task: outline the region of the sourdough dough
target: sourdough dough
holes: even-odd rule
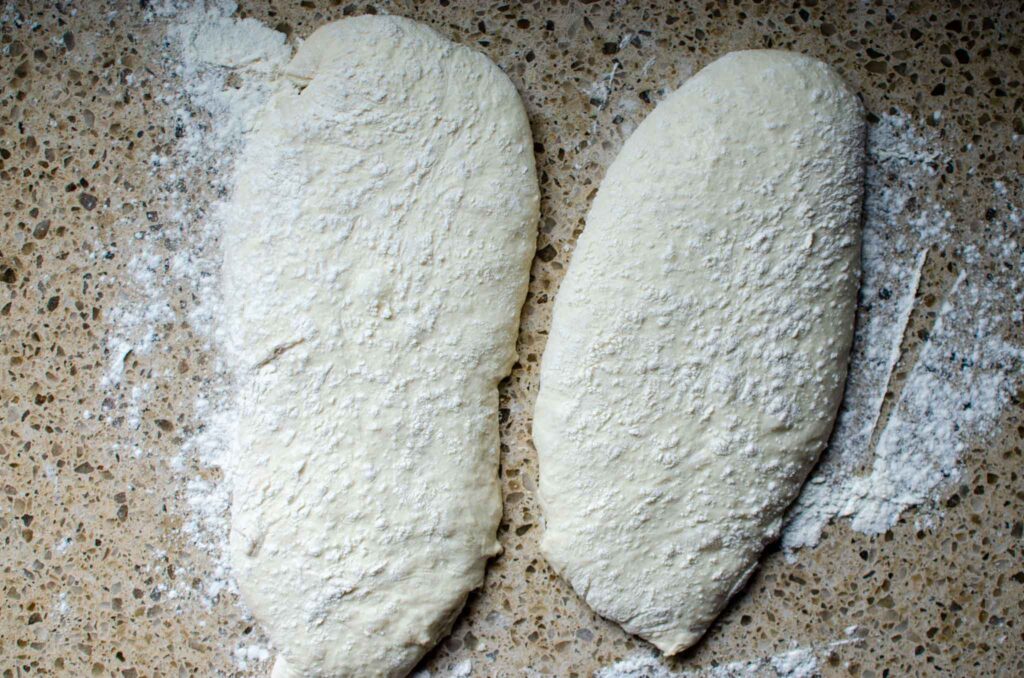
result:
[[[498,467],[497,384],[513,364],[518,321],[535,244],[539,199],[530,132],[522,103],[507,76],[483,55],[450,42],[422,24],[394,17],[359,17],[323,26],[304,42],[285,72],[288,80],[262,113],[237,169],[237,180],[224,237],[224,288],[229,342],[240,393],[230,552],[243,596],[279,651],[274,676],[403,676],[450,627],[470,590],[481,585],[486,559],[500,551],[495,533],[501,513]]]
[[[710,65],[657,106],[625,144],[601,185],[554,305],[552,327],[543,362],[533,431],[540,458],[540,494],[546,525],[541,547],[547,558],[597,612],[673,655],[695,642],[753,570],[763,546],[777,536],[781,518],[826,443],[841,398],[852,331],[859,271],[859,217],[863,177],[863,121],[860,103],[827,66],[811,58],[780,51],[733,52]]]

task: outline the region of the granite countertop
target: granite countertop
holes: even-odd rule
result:
[[[142,238],[169,256],[177,244],[160,233],[175,212],[152,158],[171,154],[180,133],[164,96],[175,79],[162,49],[167,23],[149,2],[26,2],[1,8],[0,177],[3,217],[0,239],[0,338],[3,366],[0,436],[3,534],[0,669],[3,676],[104,676],[265,675],[270,665],[248,649],[266,642],[231,590],[209,591],[218,563],[189,537],[188,482],[216,482],[218,473],[180,452],[204,422],[192,404],[217,366],[207,341],[184,320],[198,302],[185,287],[166,291],[176,315],[162,320],[155,349],[123,357],[124,378],[113,386],[102,381],[111,358],[109,328],[121,295],[139,283],[127,271]],[[928,256],[918,296],[941,295],[957,278],[963,242],[984,241],[998,222],[1020,244],[1020,223],[1003,222],[1007,200],[992,192],[993,181],[1020,197],[1024,122],[1024,17],[1016,3],[720,2],[512,3],[436,2],[352,3],[336,0],[244,2],[240,12],[298,39],[341,15],[380,11],[423,20],[454,40],[477,47],[503,67],[522,92],[532,124],[543,195],[541,229],[519,341],[520,360],[501,388],[502,478],[507,506],[499,534],[504,547],[450,635],[422,664],[438,676],[470,660],[474,676],[525,675],[586,676],[648,646],[594,615],[538,555],[537,463],[528,430],[552,299],[605,168],[629,132],[664,94],[717,56],[734,49],[771,47],[801,50],[831,63],[861,96],[873,120],[897,110],[926,129],[949,159],[921,191],[939,191],[957,237]],[[795,646],[813,648],[823,675],[1024,674],[1021,447],[1024,425],[1018,390],[985,436],[966,445],[960,477],[944,488],[938,505],[910,512],[885,533],[868,537],[841,521],[827,527],[821,543],[789,563],[777,547],[700,644],[669,663],[685,670],[779,654]],[[903,350],[912,353],[926,340],[934,310],[913,315]],[[189,195],[210,197],[210,178],[199,172],[176,179]],[[981,263],[994,269],[1020,266],[1010,251]],[[1020,346],[1024,333],[1018,320],[1004,338]]]

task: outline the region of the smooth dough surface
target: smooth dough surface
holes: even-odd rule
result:
[[[842,396],[859,279],[859,218],[863,181],[863,118],[860,103],[827,66],[811,58],[780,51],[734,52],[711,64],[659,104],[628,139],[600,187],[555,302],[551,332],[543,359],[533,432],[540,459],[540,496],[546,522],[541,547],[547,558],[596,611],[672,655],[695,643],[751,573],[765,544],[777,537],[782,516],[826,443]]]
[[[539,198],[530,131],[521,100],[507,76],[485,56],[453,43],[417,22],[393,17],[359,17],[325,25],[305,40],[286,71],[287,80],[263,113],[240,161],[224,239],[224,285],[229,343],[240,392],[230,551],[242,594],[278,650],[275,677],[403,676],[451,625],[470,591],[481,584],[486,560],[500,551],[495,532],[502,512],[498,477],[498,383],[514,362],[518,319],[535,245]]]

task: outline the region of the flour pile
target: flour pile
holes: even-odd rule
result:
[[[886,114],[869,131],[861,290],[857,326],[844,402],[828,449],[788,516],[781,543],[791,559],[794,549],[817,544],[824,526],[836,516],[851,516],[853,529],[870,534],[880,534],[895,524],[905,509],[935,500],[944,486],[957,479],[960,458],[968,441],[985,438],[1018,385],[1023,352],[1001,338],[1018,318],[998,314],[997,307],[1021,307],[1021,265],[1014,270],[983,270],[978,245],[962,246],[958,263],[963,267],[942,301],[936,319],[885,422],[881,420],[884,397],[892,390],[891,377],[901,358],[906,329],[917,304],[922,272],[929,256],[950,245],[955,226],[937,198],[924,201],[914,196],[937,194],[934,178],[947,161],[933,136],[918,133],[903,114]],[[1014,258],[1024,265],[1024,253],[1011,235],[1020,231],[1019,213],[1002,192],[1007,224],[983,245],[1004,259]]]

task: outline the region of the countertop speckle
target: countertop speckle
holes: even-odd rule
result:
[[[3,365],[0,441],[3,555],[0,559],[0,671],[6,676],[166,676],[242,674],[235,651],[263,637],[228,590],[211,599],[201,587],[215,565],[180,534],[189,511],[179,478],[216,475],[209,468],[171,469],[183,441],[201,425],[190,404],[214,366],[207,344],[180,318],[162,324],[157,351],[126,358],[124,380],[114,389],[99,386],[108,363],[107,322],[140,230],[158,241],[169,206],[150,166],[151,156],[168,154],[177,140],[173,116],[158,96],[169,77],[159,49],[167,25],[154,17],[148,2],[61,2],[8,3],[0,12],[0,192],[0,343]],[[873,119],[896,108],[931,131],[951,160],[925,189],[940,191],[960,241],[983,239],[1007,202],[991,191],[996,180],[1021,197],[1024,123],[1024,17],[1015,3],[724,2],[554,3],[397,2],[376,4],[307,0],[300,2],[243,2],[238,15],[254,17],[297,40],[329,20],[376,10],[423,20],[450,38],[483,51],[507,71],[523,95],[532,124],[543,195],[540,236],[519,338],[520,361],[501,389],[502,476],[506,507],[500,535],[504,548],[449,636],[422,664],[439,675],[469,659],[473,676],[539,675],[584,676],[648,646],[594,615],[538,555],[537,466],[528,430],[552,299],[603,173],[627,135],[664,95],[717,56],[734,49],[769,47],[801,50],[829,62],[860,93]],[[867,537],[838,522],[791,564],[774,548],[751,581],[699,645],[669,663],[684,670],[778,654],[796,645],[816,648],[821,674],[832,676],[1024,674],[1021,447],[1024,411],[1017,396],[1002,414],[997,431],[965,450],[963,471],[924,526],[913,510],[882,536]],[[953,243],[929,257],[920,295],[946,289],[957,275],[957,249]],[[123,445],[131,389],[150,387],[140,419],[146,454],[137,455]],[[913,317],[906,350],[917,350],[935,313]],[[171,304],[183,318],[197,301],[180,289]],[[198,195],[208,190],[205,176],[188,176],[184,187]],[[1024,343],[1019,322],[1010,340]],[[1011,257],[988,266],[1015,266]]]

